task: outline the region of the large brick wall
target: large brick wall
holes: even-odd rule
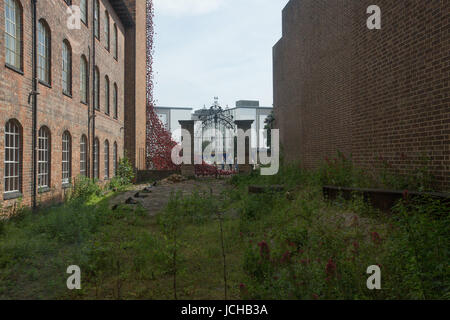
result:
[[[446,0],[438,1],[407,0],[403,1],[380,0],[375,3],[382,9],[382,30],[369,30],[366,25],[367,18],[366,9],[374,1],[334,0],[291,0],[283,11],[283,38],[274,46],[274,101],[276,122],[281,132],[281,141],[287,161],[300,160],[308,168],[316,167],[325,157],[333,157],[338,150],[351,154],[358,165],[371,169],[379,162],[380,157],[388,161],[397,169],[406,174],[423,163],[422,159],[426,155],[430,160],[429,167],[437,179],[438,188],[450,189],[450,65],[450,2]]]
[[[65,130],[70,132],[72,139],[72,159],[71,163],[72,179],[80,174],[80,141],[83,134],[88,136],[88,114],[90,106],[80,102],[80,63],[82,53],[92,62],[93,58],[92,53],[92,7],[93,1],[88,1],[88,26],[82,23],[81,30],[69,30],[66,25],[66,15],[67,4],[62,0],[39,0],[37,7],[37,19],[45,19],[51,31],[51,87],[38,84],[38,129],[42,126],[47,126],[51,132],[51,174],[50,191],[39,195],[38,200],[43,202],[52,199],[58,199],[66,192],[62,185],[62,135]],[[96,112],[95,133],[100,142],[99,169],[101,180],[104,175],[104,144],[107,139],[110,145],[110,176],[113,176],[113,144],[117,142],[119,158],[123,155],[124,138],[125,46],[125,27],[108,0],[101,0],[100,5],[100,40],[95,40],[95,60],[100,72],[100,110]],[[16,119],[23,127],[22,195],[25,204],[31,204],[32,176],[32,109],[27,97],[32,89],[32,30],[31,1],[20,0],[23,10],[23,33],[24,69],[22,74],[5,67],[5,52],[4,33],[5,23],[4,0],[0,4],[0,127],[0,194],[3,208],[17,200],[3,201],[4,183],[4,141],[5,123],[10,119]],[[62,44],[64,39],[68,40],[72,48],[72,97],[62,94],[61,74],[62,56]],[[118,60],[114,59],[113,52],[106,49],[106,41],[103,30],[104,16],[105,9],[110,15],[110,35],[113,36],[114,22],[118,28],[118,41],[119,51]],[[110,95],[111,115],[106,115],[105,92],[105,75],[108,75],[110,82]],[[113,118],[112,94],[114,82],[118,88],[118,119]],[[92,68],[90,68],[89,98],[92,102]],[[73,5],[78,5],[80,0],[72,0]]]

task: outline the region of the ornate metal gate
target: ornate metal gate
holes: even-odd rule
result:
[[[226,152],[227,148],[226,147],[227,143],[226,139],[230,137],[229,133],[235,131],[234,117],[229,109],[223,109],[220,105],[216,96],[213,105],[208,109],[199,110],[198,120],[201,121],[201,135],[202,155],[204,150],[208,145],[212,144],[216,153],[218,150],[223,150],[223,154],[221,155],[224,163],[218,164],[214,162],[213,167],[214,167],[221,172],[218,174],[231,174],[234,169],[232,165],[226,165],[227,157],[232,156]],[[213,174],[215,170],[206,170],[211,174]],[[218,139],[219,133],[221,133],[222,139]],[[209,135],[212,131],[216,135]],[[215,153],[214,158],[218,157]],[[202,160],[208,160],[207,158]]]

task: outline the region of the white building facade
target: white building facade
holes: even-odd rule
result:
[[[193,108],[185,107],[174,107],[156,106],[155,111],[161,121],[164,125],[167,130],[172,133],[172,137],[177,143],[181,143],[181,127],[178,121],[187,120],[191,120],[192,116]]]

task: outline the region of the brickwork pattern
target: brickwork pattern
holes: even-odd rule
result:
[[[371,169],[379,163],[381,158],[388,161],[403,174],[408,174],[415,168],[422,165],[424,155],[430,159],[429,166],[441,189],[450,189],[450,17],[450,2],[445,0],[428,1],[414,0],[396,1],[380,0],[376,3],[382,9],[382,30],[368,30],[366,8],[374,3],[366,0],[291,0],[283,11],[283,37],[273,48],[274,64],[274,103],[277,126],[281,129],[281,141],[287,161],[301,160],[304,166],[310,168],[316,167],[325,157],[333,157],[338,150],[351,154],[358,165]]]
[[[82,23],[81,30],[69,30],[66,25],[67,7],[65,1],[38,0],[37,15],[39,19],[45,19],[51,29],[51,87],[38,84],[38,129],[42,126],[47,126],[51,132],[51,184],[49,192],[39,195],[38,201],[46,202],[51,199],[60,199],[65,191],[62,185],[62,136],[65,130],[70,132],[72,140],[72,179],[80,174],[80,142],[82,135],[88,136],[88,118],[89,106],[80,102],[80,58],[84,54],[91,64],[92,58],[92,1],[88,1],[88,26]],[[108,1],[100,1],[100,40],[96,40],[96,64],[100,71],[100,110],[96,112],[96,134],[100,142],[100,160],[99,167],[100,177],[103,178],[104,168],[104,143],[107,138],[110,145],[110,175],[112,177],[114,141],[118,144],[119,157],[123,154],[124,144],[124,105],[125,29]],[[23,127],[23,168],[22,191],[24,204],[31,204],[32,176],[32,109],[27,97],[32,89],[32,30],[31,1],[20,0],[23,10],[23,33],[24,69],[22,74],[5,67],[5,46],[3,33],[5,25],[4,1],[0,1],[0,71],[0,79],[0,197],[4,191],[4,139],[5,123],[10,119],[17,119]],[[61,72],[62,58],[62,44],[64,39],[69,40],[72,50],[72,97],[62,94]],[[118,37],[119,53],[118,60],[114,59],[114,55],[105,48],[106,41],[103,31],[104,15],[106,9],[110,15],[110,35],[113,36],[114,22],[118,28]],[[110,95],[111,115],[106,115],[105,94],[105,74],[110,78]],[[114,83],[117,83],[119,114],[118,120],[113,118],[112,96]],[[89,85],[89,100],[92,100],[92,80]],[[6,201],[2,198],[3,206],[11,205],[12,201]],[[80,0],[72,0],[73,5],[78,5]],[[88,77],[92,79],[92,70]]]

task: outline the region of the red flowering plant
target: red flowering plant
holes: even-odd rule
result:
[[[149,104],[147,112],[148,119],[147,120],[147,167],[159,170],[172,170],[177,169],[177,166],[173,163],[171,158],[172,150],[177,144],[172,138],[171,133],[166,130],[155,111],[153,104]]]
[[[319,172],[320,180],[322,185],[328,185],[344,187],[354,187],[359,184],[362,176],[363,176],[363,172],[354,167],[353,162],[351,156],[346,156],[343,152],[338,151],[337,156],[331,160],[327,157],[326,157],[320,168]]]
[[[147,168],[159,170],[173,170],[178,167],[172,162],[171,157],[172,150],[177,144],[172,138],[171,134],[165,127],[156,113],[154,107],[155,103],[153,93],[154,86],[153,77],[154,33],[154,25],[153,21],[154,17],[154,6],[153,1],[147,1],[147,16],[146,39],[147,60],[146,63],[146,78],[147,90],[146,94],[147,106],[146,133],[146,164]]]

